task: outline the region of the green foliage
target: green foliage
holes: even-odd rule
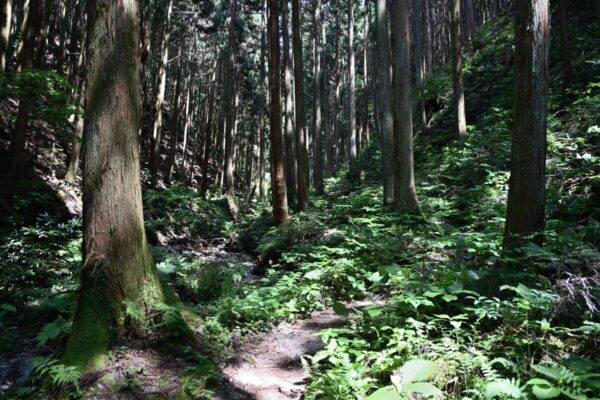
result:
[[[221,201],[217,202],[204,200],[197,192],[187,186],[177,185],[164,190],[155,190],[149,189],[144,192],[144,202],[146,221],[146,226],[153,231],[157,231],[171,239],[194,237],[202,237],[206,238],[227,236],[231,223],[231,219],[227,211],[227,205]]]
[[[81,372],[76,367],[63,365],[54,359],[39,357],[32,360],[31,363],[33,370],[33,375],[34,379],[39,381],[48,378],[49,383],[55,388],[60,388],[65,396],[69,398],[78,397],[80,392],[80,388],[79,383],[82,376]]]
[[[50,71],[33,70],[4,74],[3,84],[0,88],[0,98],[8,97],[15,98],[27,97],[30,102],[30,118],[52,124],[58,134],[70,140],[74,137],[70,126],[69,119],[72,115],[77,115],[81,113],[72,94],[77,90],[66,79],[56,72]]]

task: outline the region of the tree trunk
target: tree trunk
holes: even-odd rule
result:
[[[571,87],[573,83],[571,53],[570,42],[568,32],[568,18],[566,0],[560,0],[559,5],[560,13],[560,26],[561,48],[562,57],[563,77],[563,83],[565,90]]]
[[[350,182],[354,184],[358,183],[360,179],[360,173],[358,169],[357,156],[357,138],[356,115],[355,63],[354,36],[354,13],[352,0],[347,0],[348,20],[348,102],[349,124],[349,173],[348,177]]]
[[[430,0],[423,0],[424,10],[424,37],[425,61],[427,74],[430,75],[433,73],[433,44],[431,22],[432,17],[431,13]]]
[[[363,139],[366,143],[370,140],[369,123],[369,100],[370,96],[369,75],[368,58],[369,60],[369,26],[370,22],[369,1],[365,0],[364,3],[364,16],[365,22],[363,36],[363,80],[364,84],[363,95],[363,114],[362,129]]]
[[[425,70],[425,60],[423,52],[423,31],[422,27],[423,15],[421,4],[422,0],[413,0],[414,19],[415,23],[414,27],[415,35],[415,42],[414,46],[415,52],[414,59],[416,75],[416,80],[418,92],[418,104],[417,115],[422,134],[425,134],[427,129],[427,123],[425,103],[424,78]]]
[[[9,41],[11,28],[12,18],[12,0],[0,0],[0,85],[2,80],[2,74],[4,74],[6,66],[6,57],[9,45]]]
[[[101,368],[106,360],[108,350],[117,336],[124,337],[136,332],[144,323],[130,316],[125,310],[134,308],[148,317],[156,313],[160,303],[176,304],[175,296],[167,292],[161,283],[148,245],[144,229],[139,161],[139,134],[142,120],[141,99],[138,9],[135,0],[88,0],[88,20],[90,24],[87,53],[87,75],[85,99],[84,148],[84,182],[83,187],[84,255],[79,302],[72,331],[63,354],[63,363],[77,367],[84,371]]]
[[[230,1],[230,23],[227,55],[228,57],[228,67],[224,91],[224,101],[226,116],[225,145],[224,162],[225,184],[225,192],[227,199],[230,212],[233,218],[237,218],[238,209],[235,197],[234,164],[233,160],[234,154],[234,135],[236,122],[237,112],[236,108],[237,104],[237,82],[236,84],[237,69],[236,65],[237,59],[237,44],[236,25],[238,10],[238,4],[237,0]]]
[[[215,88],[217,76],[217,66],[215,60],[215,69],[214,67],[208,95],[208,100],[207,108],[208,106],[206,125],[204,130],[205,132],[205,137],[202,162],[202,172],[200,188],[200,193],[202,197],[206,196],[208,185],[208,174],[210,153],[212,144],[213,134],[213,116],[215,104]]]
[[[321,0],[314,0],[314,30],[313,34],[314,38],[314,68],[313,105],[313,133],[314,131],[313,156],[314,160],[313,167],[313,184],[317,195],[324,195],[323,168],[322,143],[322,96],[323,76],[321,56],[322,56],[322,4]]]
[[[321,90],[319,94],[321,97],[322,119],[323,139],[321,151],[323,173],[325,178],[331,178],[331,160],[329,151],[330,147],[330,127],[329,104],[328,89],[329,85],[327,62],[327,43],[326,28],[324,23],[322,23],[320,32],[321,38],[321,75]]]
[[[388,25],[389,27],[389,17],[386,0],[377,0],[377,41],[378,59],[380,104],[381,110],[381,130],[382,168],[384,192],[384,205],[392,205],[394,202],[394,177],[393,172],[394,168],[393,155],[392,151],[394,147],[392,105],[390,70],[390,43]]]
[[[30,111],[32,104],[32,95],[28,93],[32,88],[32,82],[27,80],[22,88],[23,94],[20,98],[18,111],[13,136],[11,143],[12,164],[9,172],[8,179],[9,184],[14,182],[23,174],[25,165],[26,153],[26,144],[27,132],[30,116]],[[23,23],[22,36],[22,40],[19,53],[19,71],[31,71],[34,67],[35,46],[36,40],[41,28],[41,23],[40,14],[42,6],[42,0],[29,0],[28,5]]]
[[[307,168],[307,155],[305,131],[304,87],[303,58],[301,27],[301,17],[300,0],[292,0],[293,8],[292,12],[294,68],[295,82],[296,134],[297,177],[297,202],[296,206],[299,212],[306,209],[308,201]],[[273,105],[273,98],[271,100]]]
[[[545,184],[548,83],[548,56],[550,27],[548,0],[524,0],[516,3],[516,28],[515,39],[516,43],[514,79],[514,98],[511,171],[509,185],[504,245],[509,249],[516,248],[528,241],[541,244],[543,237],[545,205]]]
[[[292,58],[290,54],[290,46],[288,0],[282,0],[282,19],[283,41],[283,52],[285,91],[285,154],[286,166],[285,170],[286,176],[286,183],[289,205],[292,205],[296,198],[296,158],[294,153],[293,122],[293,103],[292,99],[293,95],[292,74]]]
[[[80,157],[81,143],[83,135],[84,119],[83,115],[75,115],[74,133],[71,143],[71,151],[65,177],[65,181],[72,184],[76,181]],[[78,98],[81,110],[83,110],[84,102],[85,85],[82,85]]]
[[[184,67],[183,62],[181,62],[181,47],[180,47],[178,56],[179,64],[177,68],[177,74],[175,84],[175,92],[173,98],[169,144],[169,151],[165,173],[164,181],[168,184],[171,183],[177,151],[179,119],[180,113],[181,82],[182,76],[182,71]]]
[[[465,108],[464,85],[463,78],[461,34],[461,0],[453,0],[452,6],[451,21],[452,27],[451,31],[452,51],[453,94],[454,98],[455,121],[457,133],[457,138],[462,141],[466,139],[467,134]]]
[[[154,117],[153,132],[151,140],[150,169],[152,182],[150,183],[154,188],[158,182],[158,175],[160,164],[160,157],[162,122],[162,107],[165,94],[167,78],[168,49],[170,38],[170,26],[173,4],[173,0],[169,0],[167,7],[167,11],[164,35],[161,50],[161,56],[159,70],[159,80],[158,89],[156,92],[156,96],[154,108]]]
[[[394,118],[394,192],[395,198],[394,209],[399,212],[411,212],[419,209],[415,188],[414,176],[413,141],[411,98],[410,38],[409,21],[410,0],[394,0],[392,4],[390,14],[392,41],[393,96],[394,104],[393,108]]]
[[[285,223],[288,219],[286,183],[284,169],[284,153],[282,134],[281,91],[279,28],[279,0],[268,0],[269,65],[270,112],[271,129],[270,127],[272,174],[272,202],[274,222],[278,225]],[[298,0],[293,0],[296,4]]]
[[[261,199],[265,199],[267,195],[267,186],[265,178],[266,146],[265,119],[266,94],[265,89],[266,72],[265,70],[266,42],[264,25],[266,0],[263,0],[263,10],[261,13],[262,24],[260,56],[260,96],[259,105],[260,109],[259,118],[259,170],[259,194]]]

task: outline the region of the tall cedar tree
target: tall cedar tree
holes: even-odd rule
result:
[[[0,75],[3,74],[5,72],[6,62],[6,54],[8,50],[10,33],[11,29],[12,15],[12,0],[0,0]],[[0,83],[2,78],[1,76],[0,76]]]
[[[394,128],[394,195],[395,199],[394,210],[401,212],[410,212],[419,209],[415,188],[413,150],[413,137],[411,99],[410,37],[409,20],[410,0],[396,0],[392,2],[390,13],[390,21],[392,37],[392,60],[393,80],[392,85],[394,96],[393,116]]]
[[[452,0],[451,21],[452,63],[453,87],[455,121],[458,140],[465,140],[467,135],[465,101],[464,91],[463,70],[462,42],[461,33],[461,0]]]
[[[117,334],[121,337],[139,331],[139,321],[125,313],[125,304],[147,314],[156,311],[156,304],[177,302],[174,295],[167,294],[160,281],[147,241],[144,226],[139,159],[139,136],[142,123],[138,5],[137,0],[88,0],[88,32],[84,135],[83,190],[84,260],[81,275],[81,287],[74,325],[63,355],[63,363],[87,370],[101,368],[105,362],[107,353]]]
[[[392,93],[391,94],[390,59],[389,16],[386,0],[376,0],[377,20],[377,39],[379,86],[379,103],[381,119],[380,125],[381,129],[382,168],[384,192],[384,204],[389,206],[394,203],[393,147],[394,143],[393,138]]]
[[[313,122],[314,142],[313,152],[314,156],[313,169],[313,183],[316,194],[320,195],[324,194],[323,167],[322,140],[322,88],[323,84],[322,55],[322,14],[322,4],[321,0],[314,0],[313,8],[314,16],[314,25],[313,29],[314,45],[314,71],[313,94]]]
[[[282,136],[281,80],[280,69],[279,21],[279,0],[268,0],[268,5],[269,67],[270,111],[270,118],[271,122],[270,133],[271,144],[272,182],[272,202],[274,222],[279,225],[284,223],[288,220],[287,195],[284,168],[284,152]]]
[[[296,180],[297,188],[297,201],[296,206],[298,211],[302,211],[306,209],[308,201],[307,156],[305,124],[304,85],[303,58],[301,27],[301,9],[300,0],[292,0],[293,49],[294,61],[295,89],[296,123],[296,146],[297,168],[297,176]]]
[[[292,58],[290,54],[289,13],[288,0],[282,0],[282,19],[283,41],[283,51],[285,94],[285,147],[286,169],[286,182],[288,198],[291,207],[296,200],[296,157],[294,153],[293,100],[293,92],[292,77],[293,71]]]
[[[516,3],[516,15],[514,85],[514,99],[512,145],[512,153],[504,243],[506,248],[511,249],[521,245],[530,239],[539,244],[543,239],[545,204],[545,170],[546,166],[548,79],[548,57],[550,28],[548,0],[523,0]]]
[[[357,137],[356,114],[356,95],[355,72],[354,30],[354,13],[353,0],[347,0],[348,20],[348,110],[350,123],[349,128],[349,172],[348,177],[351,183],[358,183],[360,176],[357,160]]]

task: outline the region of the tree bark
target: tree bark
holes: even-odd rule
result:
[[[393,108],[394,118],[394,195],[395,199],[394,206],[395,211],[402,212],[411,212],[419,209],[415,188],[414,176],[413,141],[411,98],[410,38],[409,21],[410,0],[394,0],[391,5],[390,16],[392,39],[392,59],[394,104]]]
[[[504,244],[507,249],[513,249],[529,241],[541,244],[543,237],[545,205],[545,186],[547,110],[548,92],[548,59],[550,24],[548,0],[527,0],[516,3],[516,29],[515,38],[516,44],[514,78],[514,98],[511,171],[509,185]]]
[[[431,18],[432,19],[431,13],[430,0],[423,0],[424,10],[424,35],[425,61],[427,74],[430,75],[433,73],[433,44],[431,22],[432,24]]]
[[[415,42],[414,46],[415,52],[414,59],[416,75],[416,80],[418,92],[418,104],[417,115],[422,134],[425,134],[427,129],[427,123],[425,103],[424,77],[425,71],[425,58],[423,52],[423,14],[421,4],[423,0],[413,0],[414,19],[415,23],[414,27],[415,35]]]
[[[457,134],[457,138],[462,141],[466,139],[467,133],[465,107],[464,87],[463,76],[463,63],[461,39],[461,0],[452,0],[451,24],[452,60],[453,89],[455,122],[455,126]]]
[[[148,317],[157,313],[157,305],[161,303],[174,304],[177,300],[161,284],[147,241],[144,229],[139,161],[139,135],[142,121],[141,98],[138,9],[136,0],[88,0],[89,30],[87,52],[87,75],[85,99],[84,148],[84,182],[83,187],[84,255],[79,302],[72,331],[63,354],[63,363],[76,366],[83,371],[101,368],[106,361],[107,353],[115,338],[138,332],[143,323],[131,317],[124,309],[134,307]]]
[[[65,181],[72,184],[76,181],[80,157],[81,145],[83,134],[84,120],[83,115],[75,115],[74,133],[71,143],[71,151],[65,177]],[[78,98],[80,108],[83,112],[84,102],[85,85],[82,85]]]
[[[270,112],[271,129],[270,127],[271,149],[272,175],[272,202],[274,222],[278,225],[285,223],[288,219],[286,183],[285,181],[282,130],[281,95],[280,56],[279,33],[279,0],[268,0],[269,65]]]
[[[293,73],[292,58],[290,54],[290,45],[288,0],[282,0],[282,19],[283,41],[284,83],[285,81],[285,141],[285,154],[286,166],[285,170],[288,201],[292,207],[296,199],[296,173],[297,175],[296,157],[294,153],[293,122],[293,96],[292,73]]]
[[[9,41],[11,28],[12,18],[12,0],[1,0],[0,3],[0,85],[2,80],[2,74],[4,74],[6,66],[6,57],[9,45]]]
[[[304,85],[303,56],[301,29],[300,0],[292,0],[293,8],[292,12],[294,68],[295,82],[296,136],[297,177],[296,181],[297,187],[297,199],[296,206],[298,211],[302,211],[306,209],[308,201],[307,168],[307,155],[305,131]]]
[[[264,23],[266,11],[266,0],[263,0],[263,10],[261,13],[261,17],[263,24],[260,25],[263,27],[261,34],[260,65],[260,96],[259,105],[260,109],[259,118],[259,187],[259,194],[261,199],[265,199],[267,195],[267,186],[265,178],[266,148],[265,116],[266,96],[265,86],[266,74],[265,70],[266,42]]]
[[[153,132],[151,140],[150,169],[152,182],[150,183],[154,188],[158,182],[158,175],[160,164],[160,157],[162,122],[162,107],[165,94],[167,79],[168,48],[170,39],[170,28],[173,4],[173,0],[169,0],[167,6],[167,10],[164,35],[161,50],[161,56],[159,70],[159,81],[155,99]]]
[[[224,164],[225,182],[225,192],[227,199],[230,212],[233,218],[237,218],[238,207],[236,202],[235,195],[234,164],[233,160],[234,154],[234,135],[237,113],[237,82],[236,84],[237,69],[236,65],[237,59],[237,45],[236,24],[238,12],[238,5],[237,0],[230,1],[230,21],[227,57],[228,57],[226,82],[224,90],[226,119],[225,142]]]
[[[381,111],[381,133],[382,163],[382,169],[384,192],[384,205],[392,205],[394,202],[394,177],[393,172],[394,168],[393,155],[392,151],[394,147],[392,105],[390,66],[390,43],[388,25],[389,27],[389,16],[386,0],[377,0],[377,39],[379,82],[380,103]]]
[[[314,74],[313,97],[313,126],[314,138],[313,155],[314,159],[313,168],[313,184],[317,195],[324,195],[323,168],[322,141],[322,93],[323,79],[322,62],[321,58],[322,54],[322,4],[321,0],[314,0],[314,30],[313,34],[314,38]]]
[[[360,179],[360,173],[358,169],[357,156],[357,139],[356,116],[355,60],[354,39],[354,12],[352,0],[347,0],[348,22],[348,98],[349,128],[349,173],[348,177],[350,182],[354,184],[358,183]]]
[[[169,152],[166,166],[164,179],[165,183],[170,184],[172,178],[174,167],[177,151],[179,120],[180,114],[181,90],[182,70],[184,67],[183,62],[181,62],[181,48],[180,46],[178,57],[179,62],[177,68],[177,74],[175,80],[175,92],[173,98],[170,133],[169,144]]]
[[[363,36],[363,80],[364,84],[363,93],[363,112],[362,131],[363,141],[367,143],[370,139],[369,124],[369,100],[370,96],[369,75],[369,69],[368,65],[369,55],[369,27],[370,23],[369,0],[364,0],[364,18],[365,20]]]

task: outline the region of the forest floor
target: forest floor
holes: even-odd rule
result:
[[[306,384],[309,376],[307,356],[312,356],[324,348],[324,344],[319,335],[324,329],[349,327],[349,317],[341,316],[332,310],[312,312],[308,318],[299,320],[293,323],[282,323],[271,331],[247,341],[241,352],[237,354],[233,360],[223,371],[223,382],[217,393],[216,400],[270,400],[301,399],[306,389]],[[348,309],[355,310],[378,304],[383,304],[383,301],[374,299],[355,302],[345,305]]]

